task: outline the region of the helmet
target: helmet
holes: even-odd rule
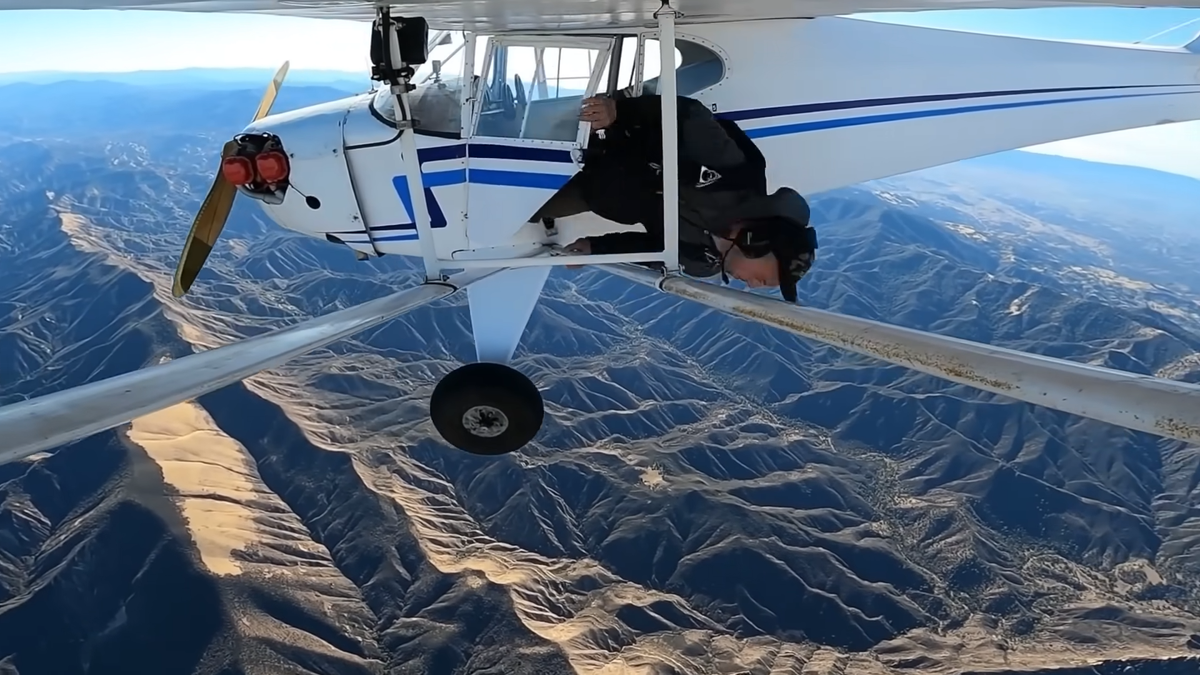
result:
[[[796,284],[811,270],[818,245],[815,230],[809,225],[801,225],[792,219],[776,217],[753,220],[742,228],[732,240],[734,245],[748,258],[759,258],[769,254],[774,254],[778,263],[779,286],[782,297],[789,302],[797,302]]]

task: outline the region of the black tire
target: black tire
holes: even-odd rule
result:
[[[537,388],[529,378],[509,366],[493,363],[472,363],[461,367],[444,377],[435,388],[430,400],[430,416],[435,427],[444,440],[459,449],[472,454],[490,456],[502,455],[522,448],[534,438],[542,426],[544,415],[544,402]]]

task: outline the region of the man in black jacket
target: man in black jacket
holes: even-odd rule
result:
[[[734,276],[752,287],[779,287],[786,301],[796,301],[795,283],[808,272],[815,254],[816,236],[808,225],[808,205],[797,193],[767,198],[765,159],[749,137],[733,121],[716,119],[704,105],[692,98],[678,97],[680,203],[679,250],[682,271],[693,276]],[[661,102],[657,94],[628,98],[593,97],[585,100],[581,119],[591,123],[593,131],[582,170],[535,218],[558,217],[589,210],[607,219],[624,224],[642,224],[647,232],[628,232],[581,239],[566,247],[568,252],[599,254],[663,251],[663,235]]]

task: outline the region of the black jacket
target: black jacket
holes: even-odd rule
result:
[[[720,215],[750,194],[766,194],[765,159],[749,137],[731,120],[719,120],[698,100],[679,96],[678,107],[680,202],[680,263],[686,273],[695,276],[711,276],[719,272],[719,255],[710,234],[720,234],[730,226]],[[601,136],[594,133],[584,158],[584,198],[591,210],[605,218],[627,224],[642,223],[647,232],[620,233],[590,238],[593,254],[663,251],[661,101],[656,94],[618,100],[616,120]]]

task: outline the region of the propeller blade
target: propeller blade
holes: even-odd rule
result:
[[[227,220],[237,193],[237,188],[225,179],[219,168],[215,179],[193,222],[177,267],[173,287],[173,296],[182,297],[194,283],[213,248]],[[290,63],[285,61],[271,81],[251,121],[257,121],[269,114],[288,72]],[[221,160],[236,153],[237,143],[232,140],[223,145]]]
[[[290,66],[290,62],[285,61],[273,78],[265,93],[253,118],[252,121],[256,121],[266,116],[270,111],[281,88]]]
[[[218,170],[215,180],[197,214],[192,225],[176,270],[173,292],[175,297],[182,297],[190,288],[198,276],[224,226],[232,207],[237,191],[235,186],[224,178],[223,174]],[[222,159],[235,153],[237,148],[237,143],[231,140],[226,143],[221,154]]]

